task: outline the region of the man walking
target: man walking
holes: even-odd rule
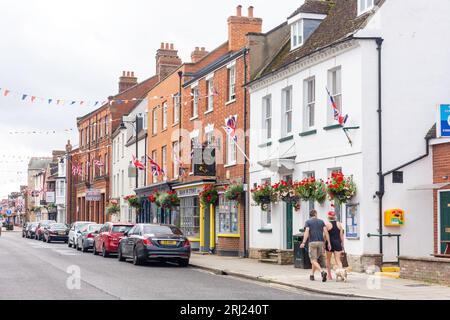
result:
[[[325,239],[329,247],[330,252],[331,248],[329,234],[324,221],[317,218],[317,210],[311,210],[310,215],[310,219],[306,222],[305,227],[305,232],[303,241],[300,247],[304,248],[309,239],[309,256],[311,261],[312,267],[312,275],[310,276],[310,280],[315,281],[314,275],[316,271],[321,272],[322,282],[327,282],[327,272],[323,271],[318,261],[322,258],[324,249]]]

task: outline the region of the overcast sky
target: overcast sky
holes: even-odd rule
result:
[[[202,0],[126,0],[21,0],[0,0],[0,88],[11,90],[11,94],[6,97],[0,96],[0,197],[4,198],[10,191],[18,191],[21,184],[26,184],[27,157],[50,155],[52,150],[63,149],[69,138],[77,145],[76,117],[90,112],[93,108],[76,106],[58,106],[38,101],[34,103],[24,102],[13,93],[34,95],[50,99],[83,100],[104,100],[110,95],[117,93],[118,78],[123,70],[132,71],[142,80],[153,75],[155,68],[155,54],[161,42],[174,43],[183,61],[189,61],[191,51],[197,46],[205,46],[209,51],[227,40],[227,17],[235,14],[237,4],[243,4],[243,14],[247,15],[247,6],[255,6],[255,16],[263,18],[263,31],[267,31],[283,22],[303,1],[231,0],[220,1]],[[58,134],[12,135],[8,132],[40,131],[58,130]],[[73,132],[64,132],[72,127]]]

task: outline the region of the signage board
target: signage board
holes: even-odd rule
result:
[[[437,134],[438,137],[450,137],[450,104],[441,104],[438,109]]]
[[[207,147],[202,148],[194,148],[194,176],[201,176],[212,177],[216,176],[216,157],[215,148]]]
[[[346,228],[345,230],[347,239],[358,240],[360,239],[359,222],[359,213],[358,211],[359,205],[356,204],[352,205],[348,204],[347,206],[346,204]]]
[[[49,203],[55,203],[55,192],[46,192],[46,202]]]
[[[91,189],[87,191],[86,196],[86,201],[91,202],[97,201],[101,201],[101,191],[96,189]]]
[[[12,211],[11,210],[7,210],[6,213],[6,215],[10,216],[11,214],[12,216]]]

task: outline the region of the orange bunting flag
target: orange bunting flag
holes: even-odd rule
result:
[[[32,96],[31,99],[32,104],[36,99],[36,96]]]
[[[4,94],[5,97],[9,95],[8,94],[11,92],[9,90],[5,89]]]

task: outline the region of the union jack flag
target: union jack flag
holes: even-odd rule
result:
[[[94,160],[94,165],[100,168],[104,166],[104,163],[100,160]]]
[[[328,89],[327,87],[326,89],[333,109],[334,115],[334,119],[339,122],[339,123],[341,126],[345,125],[348,119],[348,115],[342,116],[338,108],[335,100]]]
[[[146,168],[144,164],[142,164],[133,154],[132,158],[133,156],[133,163],[135,167],[139,170],[146,170]]]
[[[164,170],[161,169],[161,168],[152,158],[147,155],[147,157],[149,161],[151,167],[152,175],[155,176],[160,176],[164,175]]]
[[[72,165],[72,173],[73,175],[77,175],[81,176],[82,174],[82,170],[81,165],[77,164],[78,165],[73,164],[75,165]]]
[[[225,119],[225,123],[226,125],[224,128],[229,136],[236,142],[237,142],[238,138],[236,134],[237,119],[237,115],[233,115],[235,116],[230,116],[229,118]]]

